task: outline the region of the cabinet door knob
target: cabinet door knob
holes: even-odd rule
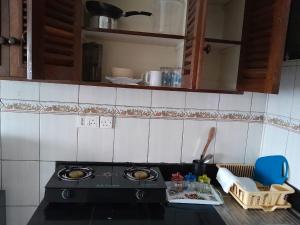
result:
[[[207,53],[205,54],[209,54],[211,52],[212,48],[210,44],[207,44],[204,48],[203,50]]]
[[[0,36],[0,45],[7,45],[8,43],[8,39],[6,37]]]
[[[8,40],[8,44],[11,45],[17,45],[21,44],[21,41],[18,39],[14,37],[10,37]]]

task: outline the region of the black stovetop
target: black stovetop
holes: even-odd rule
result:
[[[150,204],[106,204],[102,205],[84,204],[49,204],[43,200],[28,224],[29,225],[226,225],[213,207],[214,206],[202,205],[194,205],[174,204],[170,205]]]
[[[92,178],[88,178],[83,180],[75,181],[65,181],[58,178],[57,174],[61,169],[65,168],[65,165],[57,165],[56,171],[50,179],[46,186],[48,188],[78,188],[76,189],[85,188],[95,189],[108,188],[141,188],[145,189],[150,188],[165,188],[164,180],[160,172],[159,168],[155,167],[150,167],[159,173],[158,178],[154,181],[133,181],[128,179],[124,177],[124,171],[130,167],[126,166],[111,166],[89,165],[87,166],[94,170],[94,175]],[[85,164],[82,165],[86,166]]]

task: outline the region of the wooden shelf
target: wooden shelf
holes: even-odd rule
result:
[[[205,41],[211,43],[215,43],[228,44],[237,45],[241,45],[241,41],[230,40],[222,39],[209,38],[205,38]]]
[[[239,46],[241,45],[241,41],[237,41],[221,39],[205,38],[206,43],[211,45],[213,49],[217,49],[219,50],[228,48],[233,47]]]
[[[172,91],[195,92],[215,93],[232,94],[241,94],[245,93],[243,91],[233,90],[208,89],[193,89],[185,88],[165,87],[163,86],[159,87],[140,85],[132,85],[116,84],[105,82],[97,82],[77,81],[57,80],[39,80],[37,79],[31,80],[23,78],[13,77],[0,77],[0,80],[12,80],[16,81],[35,82],[49,83],[66,84],[94,86],[110,87],[123,88],[139,89],[154,90]]]
[[[123,30],[110,29],[92,28],[83,28],[83,33],[84,37],[88,39],[91,38],[96,38],[104,40],[117,41],[124,42],[128,42],[144,44],[160,45],[169,46],[176,46],[184,42],[185,37],[180,35],[165,34],[157,33],[152,33],[142,32]]]

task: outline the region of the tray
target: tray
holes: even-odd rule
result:
[[[245,209],[262,209],[265,211],[273,211],[277,209],[283,209],[292,208],[291,204],[287,202],[287,195],[296,192],[293,188],[286,184],[280,185],[271,185],[270,187],[264,186],[257,182],[257,188],[261,191],[257,192],[249,192],[243,189],[238,183],[234,183],[229,192],[241,206]],[[217,168],[226,168],[231,171],[235,175],[241,177],[248,177],[252,178],[254,171],[254,165],[234,164],[217,164]]]

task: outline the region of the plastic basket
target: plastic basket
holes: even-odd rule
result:
[[[287,202],[287,195],[296,192],[293,188],[286,184],[280,185],[275,184],[270,187],[264,186],[257,182],[257,188],[261,191],[255,192],[249,192],[243,189],[238,183],[234,183],[229,192],[244,209],[262,209],[265,211],[273,211],[276,209],[284,209],[291,208],[291,204]],[[235,175],[241,177],[248,177],[252,178],[254,174],[254,165],[234,164],[217,164],[217,168],[226,168],[231,171]]]

